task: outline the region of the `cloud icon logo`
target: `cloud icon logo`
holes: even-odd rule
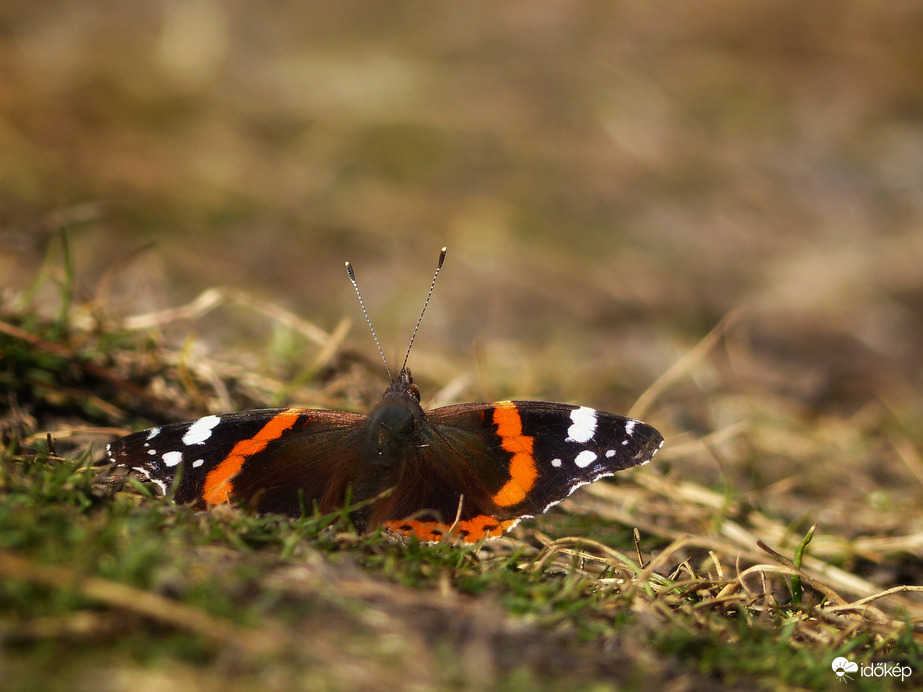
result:
[[[831,665],[833,672],[842,680],[849,679],[848,673],[854,673],[858,672],[859,668],[858,664],[849,660],[844,657],[839,657],[834,659]]]

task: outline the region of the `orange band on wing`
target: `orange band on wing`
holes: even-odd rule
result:
[[[479,515],[467,520],[458,521],[452,526],[434,521],[406,520],[391,520],[383,523],[386,528],[408,536],[414,535],[421,541],[435,542],[441,540],[451,529],[451,533],[470,543],[475,543],[485,538],[496,538],[517,524],[517,519],[501,521],[486,515]]]
[[[510,461],[510,478],[499,491],[491,497],[498,506],[507,507],[522,502],[535,483],[538,473],[533,453],[534,437],[523,435],[521,417],[515,405],[511,402],[499,402],[493,413],[493,421],[497,426],[497,433],[501,438],[501,447],[513,455]]]
[[[288,409],[276,415],[265,424],[255,436],[237,443],[226,458],[217,466],[207,474],[202,494],[204,501],[209,504],[217,504],[226,503],[233,492],[232,480],[239,472],[248,458],[264,449],[269,442],[279,438],[287,430],[294,426],[300,414],[300,409]]]

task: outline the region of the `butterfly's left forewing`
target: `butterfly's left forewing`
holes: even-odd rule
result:
[[[585,407],[534,401],[503,402],[449,406],[427,412],[423,433],[425,444],[418,450],[417,459],[396,489],[389,516],[378,516],[389,528],[430,541],[445,533],[456,518],[454,531],[470,542],[500,535],[521,519],[545,512],[580,487],[625,469],[647,463],[662,445],[663,437],[653,428],[639,421]],[[407,521],[397,520],[425,509],[432,510],[435,518]]]
[[[260,409],[205,417],[194,421],[167,425],[131,434],[112,443],[107,450],[109,461],[134,470],[157,484],[166,492],[172,488],[175,501],[203,506],[225,503],[233,496],[263,511],[298,515],[301,505],[310,510],[315,501],[324,511],[342,507],[348,481],[359,467],[356,439],[364,416],[345,412],[307,409]]]

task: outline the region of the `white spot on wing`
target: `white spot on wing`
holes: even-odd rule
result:
[[[174,467],[181,463],[183,459],[183,454],[179,451],[172,451],[163,454],[162,459],[164,464],[169,467]]]
[[[563,461],[559,458],[553,458],[550,463],[554,467],[560,467]]]
[[[192,462],[192,466],[193,468],[197,468],[201,467],[204,463],[204,459],[200,458]]]
[[[610,469],[605,469],[595,474],[592,478],[576,481],[567,488],[567,493],[565,497],[548,503],[540,513],[544,513],[570,496],[578,489],[582,487],[593,483],[603,478],[607,477],[614,476],[616,472]],[[638,421],[630,421],[630,425],[626,423],[626,428],[628,432],[632,431]],[[661,441],[657,449],[652,453],[652,457],[663,445],[665,441]],[[639,465],[641,466],[646,465],[652,459],[647,459]],[[592,454],[592,452],[582,452],[581,454]],[[579,460],[580,454],[575,462],[579,464]],[[612,449],[606,452],[608,456]]]
[[[625,428],[625,432],[628,437],[632,437],[634,429],[637,423],[638,422],[634,420],[630,419],[626,422]]]
[[[580,468],[584,468],[594,462],[597,458],[597,454],[588,450],[584,450],[577,455],[574,460],[575,464]]]
[[[157,455],[157,451],[153,449],[149,449],[148,452],[148,454],[152,456],[156,456]]]
[[[571,411],[570,416],[572,424],[568,429],[568,435],[566,439],[569,442],[585,443],[592,439],[595,434],[597,425],[597,414],[594,409],[587,407],[580,407]]]
[[[615,456],[616,455],[616,451],[612,449],[608,449],[605,454],[606,458],[611,458]]]
[[[192,423],[182,438],[182,442],[186,445],[204,444],[206,440],[210,438],[212,429],[220,423],[220,417],[216,415],[211,415],[199,419]]]
[[[147,437],[146,440],[150,440],[157,436],[161,431],[161,427],[157,427],[150,429]]]

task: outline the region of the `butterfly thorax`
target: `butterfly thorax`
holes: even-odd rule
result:
[[[402,477],[407,473],[412,473],[407,464],[408,460],[416,458],[416,449],[423,444],[420,429],[424,422],[424,413],[419,403],[419,390],[412,383],[409,372],[402,376],[390,386],[374,409],[370,413],[363,426],[361,446],[361,466],[350,484],[350,490],[353,501],[364,501],[373,499],[400,484]],[[377,502],[376,507],[366,506],[353,513],[354,521],[359,525],[365,525],[376,511],[381,511],[390,504],[390,500],[384,500],[384,506]]]
[[[401,372],[399,377],[385,392],[380,402],[371,412],[366,423],[366,437],[363,447],[363,457],[367,465],[390,468],[397,466],[421,443],[419,429],[424,413],[420,403],[419,389],[413,384],[410,371],[405,369]]]

